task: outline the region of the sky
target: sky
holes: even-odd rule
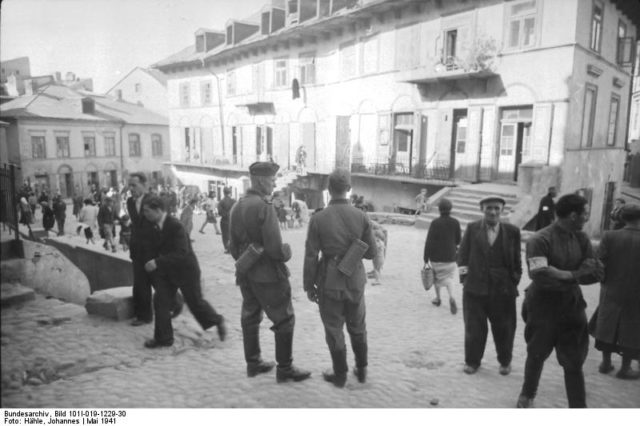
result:
[[[270,1],[266,0],[2,0],[0,11],[0,60],[6,60],[26,56],[30,59],[32,76],[49,75],[59,70],[63,77],[69,70],[81,78],[93,78],[95,93],[104,93],[136,66],[147,67],[194,43],[194,32],[201,27],[223,30],[228,19],[243,19],[253,14]]]

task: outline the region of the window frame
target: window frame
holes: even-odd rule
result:
[[[286,88],[288,84],[288,79],[289,57],[280,57],[278,58],[274,58],[273,67],[274,78],[273,81],[273,87],[276,89],[282,88]],[[279,67],[278,63],[284,63],[284,67]]]
[[[212,105],[212,93],[213,87],[212,80],[205,80],[200,82],[201,100],[201,105],[208,106]]]
[[[369,36],[360,38],[360,54],[359,69],[360,75],[369,75],[378,73],[380,69],[380,40],[377,33]],[[375,42],[375,70],[369,70],[365,69],[366,57],[365,53],[366,51],[365,49],[368,42]]]
[[[85,158],[93,157],[97,157],[96,146],[96,138],[95,134],[82,134],[83,146],[83,153]]]
[[[152,133],[151,136],[152,156],[155,157],[162,157],[163,155],[163,146],[162,135],[158,133]]]
[[[585,86],[585,93],[583,103],[583,109],[582,114],[583,120],[581,125],[580,148],[593,148],[593,132],[595,125],[595,123],[597,104],[598,86],[588,83]],[[590,113],[588,118],[586,117],[587,99],[587,95],[592,90],[593,95],[591,102]],[[589,120],[586,138],[585,141],[585,119]]]
[[[189,107],[191,99],[190,98],[190,82],[186,81],[179,83],[179,91],[180,107]]]
[[[56,147],[56,157],[59,158],[70,158],[70,145],[69,134],[57,134],[55,135]],[[66,139],[66,146],[65,148],[64,146],[62,150],[61,149],[60,139]],[[61,151],[62,151],[62,155],[61,156]]]
[[[103,136],[105,157],[115,157],[116,155],[116,144],[115,133],[105,133]]]
[[[226,80],[226,88],[227,96],[235,96],[237,91],[236,78],[235,69],[227,69],[225,78]]]
[[[597,0],[593,0],[592,5],[592,10],[590,24],[591,22],[590,31],[590,41],[589,48],[597,53],[601,53],[601,50],[605,10],[604,2]],[[599,24],[599,31],[596,36],[598,40],[594,40],[594,28],[598,25],[598,21],[595,19],[596,17],[595,11],[598,6],[600,7],[601,13]],[[597,42],[597,46],[594,46],[594,41]]]
[[[515,14],[513,12],[513,8],[518,5],[532,1],[533,0],[522,0],[515,2],[505,4],[508,8],[505,14],[506,23],[505,24],[505,44],[504,48],[508,51],[515,51],[529,49],[536,47],[539,43],[541,12],[541,0],[534,0],[535,5],[532,11],[522,12]],[[524,37],[525,20],[534,18],[533,37],[534,41],[527,45],[523,45]],[[511,33],[511,28],[514,21],[519,21],[518,34],[518,39],[516,44],[512,46]]]
[[[299,54],[298,63],[300,82],[301,85],[311,85],[316,84],[316,51],[312,51],[310,52],[304,52]],[[312,78],[308,80],[306,78],[311,74]],[[311,72],[308,71],[310,68]]]
[[[128,133],[129,156],[130,157],[141,157],[142,155],[141,142],[140,134],[138,133]],[[137,140],[132,140],[132,136],[137,138]],[[132,149],[137,146],[137,150]]]
[[[42,134],[30,134],[31,139],[32,153],[32,159],[47,159],[46,140],[46,135]]]
[[[349,79],[358,76],[358,60],[357,56],[356,39],[339,44],[339,70],[341,79]],[[347,48],[351,48],[353,53],[353,58],[352,73],[348,75],[345,71],[345,55],[344,53]]]
[[[607,136],[606,145],[610,147],[616,146],[616,140],[618,133],[618,123],[620,115],[621,98],[618,94],[612,93],[610,100],[610,107],[608,116],[607,129]],[[611,119],[611,113],[613,112],[613,108],[614,104],[618,104],[615,111],[615,119],[613,123],[613,134],[611,127],[612,124]]]

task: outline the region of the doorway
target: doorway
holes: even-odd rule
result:
[[[500,137],[498,151],[498,168],[496,177],[500,180],[517,181],[518,175],[518,167],[522,162],[523,156],[528,156],[531,148],[531,134],[533,106],[525,106],[527,107],[505,108],[501,111],[501,120]]]
[[[462,178],[465,173],[462,167],[465,163],[465,159],[467,151],[467,129],[468,125],[467,114],[467,109],[453,110],[452,134],[451,143],[450,174],[450,178]]]

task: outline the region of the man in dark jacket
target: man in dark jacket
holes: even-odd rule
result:
[[[143,209],[145,218],[157,227],[154,243],[157,255],[145,263],[145,271],[149,273],[155,273],[154,286],[156,293],[154,298],[155,320],[154,338],[145,342],[145,347],[152,348],[171,346],[174,341],[171,320],[171,311],[179,287],[187,305],[195,318],[204,330],[216,325],[219,338],[223,341],[226,335],[226,328],[224,324],[224,318],[215,311],[207,301],[203,299],[200,281],[201,273],[197,259],[193,251],[188,237],[184,228],[176,218],[167,214],[164,201],[158,196],[152,194],[144,200]]]
[[[521,256],[521,242],[520,229],[510,224],[500,222],[500,217],[505,204],[504,198],[497,196],[490,196],[481,200],[480,205],[484,215],[483,219],[469,224],[464,234],[458,256],[458,264],[463,275],[466,271],[463,292],[463,313],[465,328],[465,373],[474,374],[479,367],[484,353],[488,331],[487,320],[490,322],[500,368],[500,375],[508,375],[511,371],[511,363],[516,324],[516,305],[515,300],[518,294],[517,286],[522,273]]]
[[[568,194],[560,198],[556,206],[557,219],[554,224],[538,232],[527,242],[526,255],[530,277],[534,282],[527,288],[521,314],[526,324],[524,333],[527,349],[523,386],[517,402],[518,409],[532,407],[545,361],[555,348],[558,361],[564,369],[564,380],[570,408],[586,408],[585,386],[582,366],[587,355],[589,338],[585,309],[586,305],[579,285],[592,284],[603,279],[603,267],[594,254],[588,236],[581,230],[587,220],[589,212],[586,199],[576,194]]]
[[[230,233],[229,235],[230,226],[229,228],[230,214],[231,210],[236,201],[231,196],[231,192],[232,192],[230,187],[225,187],[223,191],[224,195],[223,199],[218,203],[218,213],[220,216],[220,224],[222,236],[223,246],[224,244],[225,253],[229,253],[229,241]]]
[[[329,206],[311,216],[305,248],[304,273],[304,288],[310,300],[319,304],[320,314],[325,331],[325,337],[332,359],[333,371],[328,371],[323,374],[324,379],[338,387],[344,387],[347,379],[347,354],[343,330],[345,323],[349,334],[356,361],[355,373],[362,384],[366,381],[366,370],[368,362],[368,349],[365,316],[365,302],[364,295],[366,276],[362,258],[373,259],[378,251],[373,233],[373,228],[366,214],[350,204],[347,194],[351,187],[350,173],[339,168],[330,174],[328,188],[331,198]],[[347,275],[337,267],[355,242],[360,243],[364,242],[368,247],[363,246],[358,259],[352,259],[354,268],[351,274]]]
[[[536,218],[536,231],[541,229],[551,224],[555,219],[555,206],[554,199],[557,195],[556,188],[552,186],[553,187],[549,187],[547,195],[541,198],[538,211]]]
[[[291,288],[288,278],[289,272],[285,264],[291,257],[291,250],[288,244],[283,244],[275,209],[268,198],[273,191],[275,184],[275,174],[280,166],[270,162],[256,162],[249,167],[251,186],[246,195],[236,203],[231,212],[229,249],[234,259],[238,260],[246,251],[256,247],[263,251],[259,258],[244,271],[236,271],[236,281],[240,288],[243,297],[241,316],[245,359],[247,364],[247,376],[252,377],[269,371],[275,367],[273,363],[263,361],[261,357],[259,334],[260,323],[264,312],[273,323],[277,366],[276,377],[278,383],[290,380],[299,381],[309,378],[311,373],[294,366],[292,362],[292,349],[295,318],[291,298]]]
[[[53,202],[53,208],[55,219],[57,223],[58,231],[58,236],[64,235],[64,228],[66,216],[66,210],[67,206],[60,194],[59,194],[54,197]]]
[[[444,198],[439,201],[438,208],[441,216],[430,223],[427,239],[425,243],[423,260],[425,264],[430,264],[433,269],[435,280],[434,289],[435,287],[436,297],[431,303],[439,307],[441,303],[440,292],[441,287],[445,287],[448,291],[450,308],[452,314],[457,314],[457,305],[452,292],[453,285],[459,283],[459,276],[456,261],[457,248],[461,241],[461,228],[458,220],[450,216],[452,208],[452,204],[450,200]]]

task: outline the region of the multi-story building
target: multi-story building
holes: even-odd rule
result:
[[[169,138],[167,118],[142,107],[84,91],[79,91],[63,86],[49,85],[34,94],[17,98],[0,106],[0,117],[10,125],[6,128],[7,146],[6,158],[1,159],[1,163],[10,162],[20,166],[20,179],[38,189],[58,190],[66,197],[72,196],[75,190],[86,194],[92,184],[102,187],[117,187],[126,180],[128,173],[138,171],[147,173],[152,183],[164,183],[170,172],[163,163],[169,160]]]
[[[351,167],[356,192],[372,200],[378,210],[410,205],[419,187],[487,181],[519,185],[534,205],[552,183],[563,193],[580,191],[590,199],[592,213],[588,231],[597,234],[605,224],[608,208],[622,180],[632,52],[640,15],[638,3],[612,0],[485,0],[467,1],[363,0],[276,0],[246,20],[230,20],[222,31],[198,29],[193,45],[154,65],[168,75],[172,166],[183,180],[231,184],[242,191],[247,165],[258,159],[272,159],[285,168],[297,168],[303,157],[307,174],[294,183],[314,208],[323,203],[320,194],[327,173],[336,166]]]
[[[106,92],[106,95],[131,103],[137,104],[164,116],[168,116],[167,79],[165,75],[156,69],[148,69],[136,67],[125,76]]]

